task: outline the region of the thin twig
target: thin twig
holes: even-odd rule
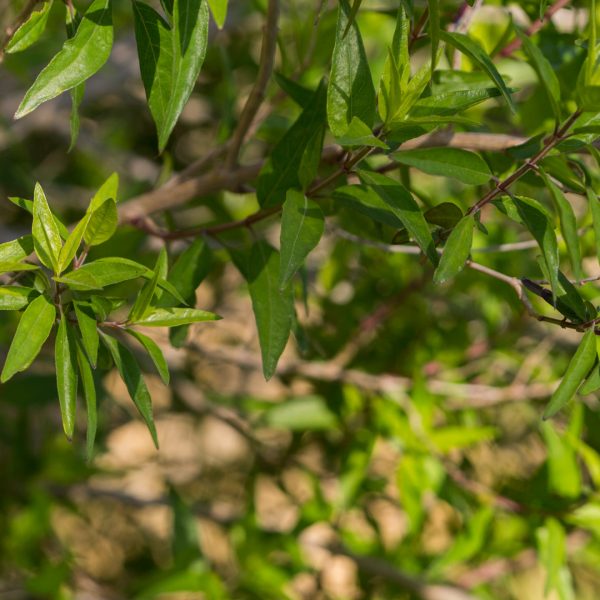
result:
[[[553,133],[550,137],[546,139],[542,148],[531,158],[504,180],[496,184],[497,185],[467,211],[468,215],[475,214],[496,198],[506,193],[509,187],[531,170],[535,169],[540,161],[547,156],[554,147],[566,138],[570,129],[582,112],[578,109],[566,120],[562,127]]]
[[[519,278],[507,275],[491,268],[471,260],[467,260],[465,266],[471,269],[503,282],[509,285],[514,289],[517,296],[530,316],[538,321],[552,324],[560,326],[561,328],[570,329],[581,332],[596,325],[597,320],[593,320],[585,323],[574,323],[570,322],[565,319],[557,319],[539,314],[533,307],[526,293],[525,287]],[[336,230],[338,236],[358,244],[376,248],[389,253],[413,255],[422,255],[421,249],[416,246],[404,245],[391,245],[362,238],[346,231]],[[442,249],[437,249],[438,254],[442,253]]]
[[[277,44],[279,13],[279,0],[269,0],[263,38],[259,67],[257,78],[241,114],[237,127],[231,138],[227,155],[224,166],[226,170],[231,169],[237,164],[239,153],[247,133],[264,99],[267,86],[273,71]]]
[[[387,394],[402,405],[408,391],[413,388],[414,382],[411,378],[387,373],[372,374],[355,369],[342,367],[334,362],[310,362],[290,360],[279,362],[275,376],[282,378],[294,376],[316,381],[342,383],[354,386],[363,390]],[[556,383],[542,384],[496,386],[472,383],[457,383],[440,379],[427,378],[424,384],[428,392],[448,399],[446,406],[451,410],[469,407],[481,408],[509,402],[520,402],[527,400],[548,398],[556,387]],[[188,344],[187,349],[209,359],[221,361],[254,371],[260,371],[263,367],[255,352],[229,346],[205,345],[193,340]]]
[[[556,12],[570,4],[570,0],[558,0],[548,7],[542,18],[539,18],[532,23],[527,29],[525,33],[530,37],[534,35],[547,23]],[[500,52],[501,56],[508,57],[521,47],[522,43],[521,39],[517,37]]]
[[[197,177],[189,177],[220,156],[220,152],[217,148],[206,157],[195,163],[161,187],[132,198],[119,206],[120,219],[122,223],[131,223],[158,211],[172,209],[182,205],[194,197],[199,197],[226,190],[235,190],[241,186],[249,183],[257,177],[264,163],[258,162],[252,165],[242,166],[227,172],[219,168]],[[402,149],[425,148],[443,146],[495,152],[505,150],[525,142],[526,138],[510,135],[462,132],[458,133],[446,130],[426,134],[403,144]],[[322,156],[322,162],[338,161],[345,153],[340,146],[332,145],[324,148]]]

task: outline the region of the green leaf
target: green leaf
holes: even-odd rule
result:
[[[33,215],[34,211],[34,202],[23,198],[13,197],[7,198],[14,204],[19,207],[25,210],[30,214]],[[60,220],[57,216],[52,213],[53,218],[55,223],[59,230],[61,238],[65,240],[69,237],[69,232],[65,226]]]
[[[294,431],[305,431],[330,430],[336,428],[338,421],[336,416],[327,406],[323,398],[316,396],[309,396],[305,397],[297,398],[287,400],[271,408],[264,414],[264,418],[267,424],[271,427],[284,429]]]
[[[404,228],[404,223],[398,217],[394,211],[386,201],[373,189],[365,185],[346,185],[336,189],[333,196],[340,208],[346,207],[365,215],[373,220],[396,229]]]
[[[497,97],[501,94],[497,88],[474,88],[474,89],[450,91],[430,96],[420,99],[415,103],[410,111],[409,117],[444,116],[450,116],[466,110],[482,102],[491,98]]]
[[[82,83],[97,72],[104,64],[109,57],[113,41],[112,10],[111,0],[94,0],[85,13],[74,37],[66,41],[60,51],[42,71],[26,94],[15,115],[17,119],[22,117],[31,112],[41,104]]]
[[[0,262],[7,263],[20,261],[28,257],[34,250],[34,243],[32,235],[25,235],[15,240],[0,244]]]
[[[149,327],[172,327],[200,322],[220,320],[222,318],[213,313],[197,309],[187,308],[155,308],[150,310],[143,316],[132,322],[137,325],[141,325]]]
[[[432,71],[431,64],[425,64],[419,68],[415,74],[404,87],[401,97],[401,101],[394,113],[388,116],[387,122],[393,124],[403,120],[421,96],[431,80]],[[410,67],[406,67],[407,72]],[[440,49],[437,53],[441,53]]]
[[[318,204],[308,198],[303,194],[295,190],[289,190],[283,208],[281,223],[280,245],[281,251],[280,263],[279,286],[281,290],[288,284],[297,271],[301,267],[309,253],[317,246],[323,234],[325,222],[322,211]]]
[[[222,29],[224,25],[226,19],[228,6],[228,0],[207,0],[213,17],[219,29]]]
[[[151,114],[156,124],[160,151],[164,150],[173,129],[194,88],[206,54],[208,34],[209,12],[207,4],[204,0],[175,0],[173,4],[172,28],[168,25],[156,11],[146,4],[136,0],[133,4],[135,21],[135,32],[141,73]]]
[[[80,133],[80,121],[79,108],[84,98],[85,88],[85,84],[83,83],[70,90],[71,100],[70,127],[71,138],[68,152],[71,152],[75,146]]]
[[[539,165],[550,175],[569,188],[581,194],[585,194],[585,185],[580,181],[579,177],[575,175],[569,163],[564,156],[553,155],[545,157]]]
[[[93,368],[96,367],[99,342],[99,336],[97,328],[97,321],[94,313],[90,306],[74,300],[73,304],[82,339],[82,344],[89,360]]]
[[[197,238],[179,256],[172,267],[168,275],[168,282],[174,287],[189,306],[196,306],[196,290],[209,273],[212,265],[212,256],[209,248],[202,238]],[[184,344],[187,333],[187,326],[182,326],[175,328],[170,328],[169,335],[171,344],[177,348]],[[174,306],[174,299],[167,295],[162,295],[158,301],[156,306],[165,307]]]
[[[28,287],[8,286],[0,287],[0,310],[20,310],[28,305],[33,297],[36,295],[36,290]]]
[[[444,229],[453,229],[459,222],[463,218],[463,214],[460,208],[455,204],[451,202],[443,202],[427,210],[423,215],[428,223],[436,225]]]
[[[595,335],[593,327],[585,333],[579,346],[575,354],[572,358],[562,379],[559,386],[553,394],[549,403],[543,415],[544,420],[550,418],[563,408],[573,397],[582,383],[589,373],[595,362],[597,357],[597,353]]]
[[[92,460],[97,428],[97,406],[96,389],[91,366],[81,344],[77,341],[76,346],[77,362],[85,400],[86,404],[87,426],[86,431],[86,457],[88,462]]]
[[[431,65],[432,73],[435,68],[437,60],[437,55],[440,37],[440,9],[438,0],[428,0],[429,14],[429,28],[431,44]]]
[[[434,282],[440,284],[445,282],[457,275],[464,267],[470,253],[473,239],[473,232],[475,225],[475,219],[473,215],[465,215],[452,231],[445,245],[443,253],[439,264],[434,275]]]
[[[71,101],[70,128],[71,138],[68,153],[75,147],[79,135],[80,127],[80,123],[79,108],[83,100],[85,92],[85,83],[82,83],[70,90]],[[68,39],[73,38],[81,21],[79,14],[74,10],[72,6],[68,6],[66,13],[66,26]]]
[[[304,154],[317,129],[325,122],[326,115],[325,111],[326,89],[322,82],[314,93],[310,102],[304,109],[296,121],[276,145],[259,175],[256,194],[261,207],[271,207],[283,202],[288,188],[301,187],[299,168]]]
[[[339,5],[335,44],[333,52],[331,72],[327,95],[327,116],[330,129],[335,136],[343,136],[351,123],[353,117],[357,117],[369,127],[373,125],[375,113],[375,92],[369,67],[361,36],[356,22],[351,24],[348,33],[344,37],[344,32],[349,24],[351,10],[347,0],[339,0]]]
[[[91,218],[91,214],[86,214],[79,222],[73,230],[65,242],[60,252],[58,263],[58,274],[62,273],[63,270],[68,267],[75,257],[78,251]]]
[[[88,246],[97,246],[109,240],[114,234],[118,225],[118,216],[116,204],[113,199],[106,199],[99,207],[89,214],[90,218],[85,232],[84,239]]]
[[[384,175],[372,172],[360,170],[359,175],[363,182],[373,187],[373,189],[391,209],[411,235],[434,266],[438,266],[439,258],[428,225],[419,207],[408,190],[396,181]]]
[[[600,389],[600,363],[597,363],[579,390],[578,393],[582,395],[586,395],[591,394],[595,392]]]
[[[558,123],[561,119],[560,100],[561,100],[560,85],[555,70],[536,45],[531,40],[527,34],[523,32],[516,26],[515,30],[522,43],[522,48],[532,66],[536,72],[537,76],[547,95],[553,112]]]
[[[537,528],[536,535],[539,557],[546,574],[546,583],[544,593],[545,597],[553,590],[558,588],[559,583],[558,578],[566,560],[566,537],[565,532],[561,524],[555,518],[547,518],[544,527]]]
[[[516,110],[510,92],[501,76],[490,58],[479,44],[467,36],[461,33],[440,31],[440,38],[460,51],[481,67],[488,75],[498,88],[504,97],[510,109],[514,113]]]
[[[100,208],[107,200],[112,200],[116,203],[118,201],[119,179],[118,173],[113,172],[100,187],[92,198],[88,207],[87,212],[93,212]]]
[[[492,175],[486,162],[477,154],[459,148],[416,148],[418,149],[397,152],[392,155],[395,160],[402,164],[414,167],[428,174],[454,178],[464,183],[472,185],[482,185],[489,181]]]
[[[130,350],[115,339],[100,331],[101,338],[111,355],[119,373],[127,388],[129,394],[145,422],[152,437],[155,446],[158,450],[158,440],[156,428],[154,422],[151,397],[138,364]]]
[[[135,321],[143,316],[150,306],[156,290],[161,272],[167,269],[168,259],[166,249],[163,247],[160,252],[154,270],[154,275],[143,287],[131,309],[127,319],[130,321]]]
[[[50,334],[56,318],[56,310],[54,305],[47,297],[42,295],[32,301],[22,315],[14,337],[11,344],[0,378],[0,382],[5,383],[17,373],[27,369],[39,353],[44,343]]]
[[[350,29],[354,24],[361,5],[363,0],[354,0],[349,17],[347,23],[346,27],[343,33],[343,37],[345,37]]]
[[[136,262],[121,258],[110,257],[100,259],[86,264],[76,270],[66,273],[59,277],[55,277],[55,281],[64,283],[74,290],[80,290],[84,291],[89,290],[99,289],[146,275],[150,270]]]
[[[35,186],[33,206],[33,220],[32,231],[35,251],[40,261],[43,265],[57,273],[59,272],[59,259],[62,246],[62,242],[60,232],[51,212],[44,193],[39,183]]]
[[[274,78],[277,83],[283,92],[288,96],[299,106],[304,109],[309,103],[313,97],[314,91],[300,84],[296,81],[289,78],[279,72],[275,71],[274,74]]]
[[[323,123],[316,127],[314,132],[308,141],[304,150],[298,169],[298,178],[301,185],[302,189],[307,190],[315,179],[317,177],[322,158],[323,145],[326,132],[326,125]]]
[[[67,317],[63,314],[60,319],[55,342],[55,362],[57,386],[63,426],[66,437],[71,440],[74,432],[78,381],[77,377],[75,340],[72,328],[67,321]]]
[[[137,331],[130,329],[126,329],[127,333],[136,338],[148,353],[154,364],[161,378],[165,385],[169,385],[170,379],[170,375],[168,365],[160,348],[151,338]]]
[[[400,107],[402,94],[408,83],[410,75],[409,47],[410,27],[410,20],[402,2],[398,10],[395,30],[392,44],[385,62],[380,82],[378,98],[378,106],[380,115],[383,121],[387,123]]]
[[[559,295],[559,256],[558,245],[555,233],[551,223],[551,218],[543,206],[538,202],[532,199],[523,197],[514,197],[512,200],[524,224],[536,240],[542,252],[543,257],[547,270],[553,293],[555,297]]]
[[[575,278],[579,280],[584,278],[581,262],[581,252],[575,214],[571,205],[563,193],[546,174],[543,169],[540,169],[540,173],[551,195],[558,213],[561,231],[564,239],[566,243],[569,256]]]
[[[600,264],[600,200],[592,188],[588,186],[586,189],[586,193],[592,216],[596,251],[596,255]]]
[[[294,310],[292,289],[290,285],[281,292],[279,288],[280,256],[267,242],[257,241],[253,246],[249,257],[248,264],[244,266],[243,274],[247,279],[260,342],[264,376],[268,380],[274,375],[278,361],[287,343],[293,322]]]
[[[370,127],[369,127],[359,119],[357,117],[353,117],[351,122],[346,131],[343,135],[336,138],[339,144],[346,147],[352,147],[363,146],[376,147],[384,149],[388,149],[388,146],[374,135]]]
[[[32,11],[28,19],[19,27],[6,47],[5,53],[15,53],[20,52],[28,48],[39,40],[45,30],[53,0],[50,0],[43,3],[39,9]]]
[[[22,262],[0,262],[0,273],[4,273],[26,271],[32,271],[37,270],[40,268],[36,265]]]

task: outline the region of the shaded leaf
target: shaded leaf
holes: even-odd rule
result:
[[[282,291],[279,288],[280,256],[270,245],[263,241],[258,241],[253,245],[247,265],[242,266],[243,274],[247,279],[260,341],[264,376],[268,380],[274,375],[278,361],[286,345],[291,330],[294,313],[292,290],[289,286]]]
[[[161,378],[165,385],[169,385],[170,379],[170,375],[168,365],[160,348],[151,338],[137,331],[130,329],[126,329],[127,332],[140,342],[140,343],[148,353],[154,364]]]
[[[530,62],[536,73],[540,82],[543,87],[550,102],[551,108],[558,123],[561,118],[560,101],[561,97],[559,81],[554,69],[538,47],[532,42],[527,34],[523,32],[517,27],[514,28],[522,44],[522,48]]]
[[[303,194],[295,190],[289,190],[283,208],[281,223],[280,246],[281,250],[279,284],[281,290],[290,282],[297,270],[301,267],[309,253],[317,246],[324,232],[325,220],[321,209],[317,203],[309,199]]]
[[[372,186],[374,190],[391,209],[418,244],[435,267],[438,263],[439,258],[427,223],[419,207],[408,190],[396,181],[384,175],[361,170],[359,174],[362,181]]]
[[[542,205],[533,199],[522,197],[513,197],[512,201],[517,209],[519,215],[527,228],[536,240],[542,253],[547,270],[553,293],[555,297],[559,295],[559,283],[558,279],[559,271],[559,258],[558,245],[555,232],[552,226],[550,217]]]
[[[434,275],[434,282],[440,284],[445,282],[452,278],[463,269],[470,253],[473,239],[473,232],[475,225],[475,220],[473,215],[465,215],[452,231],[445,245],[443,253]]]
[[[158,450],[158,440],[156,428],[154,422],[151,397],[138,364],[130,350],[118,341],[104,333],[100,332],[101,339],[109,351],[132,400],[143,418],[152,437],[155,446]]]
[[[553,394],[549,403],[543,414],[544,419],[550,418],[563,408],[573,397],[595,363],[597,356],[595,333],[592,327],[584,335],[577,350],[572,358],[562,379],[559,386]]]
[[[81,302],[74,301],[73,305],[80,331],[82,340],[82,344],[89,360],[93,368],[96,367],[99,342],[99,336],[97,328],[97,320],[91,307]]]
[[[575,214],[571,205],[563,193],[546,174],[543,169],[539,169],[541,174],[554,202],[559,218],[560,228],[564,239],[566,243],[571,264],[576,279],[581,279],[584,277],[581,263],[581,252]]]
[[[97,428],[97,401],[95,384],[91,366],[81,344],[77,341],[76,346],[77,363],[86,405],[86,416],[87,420],[86,437],[86,457],[88,462],[92,460]]]
[[[161,272],[166,271],[168,260],[166,249],[163,247],[160,252],[154,270],[154,276],[143,286],[134,303],[128,316],[128,321],[134,321],[142,317],[149,308],[157,288],[158,282]]]
[[[451,202],[443,202],[427,210],[424,214],[424,216],[427,222],[438,226],[444,229],[453,229],[463,217],[463,214],[460,208],[455,204]]]
[[[351,123],[353,117],[357,117],[369,127],[373,125],[375,113],[375,92],[369,67],[360,33],[356,22],[351,24],[348,32],[344,37],[344,32],[349,25],[351,11],[348,0],[339,0],[338,16],[330,77],[327,93],[327,116],[330,129],[335,136],[343,136]]]
[[[288,189],[301,186],[299,174],[299,167],[305,151],[316,131],[325,121],[326,115],[325,110],[326,88],[322,82],[313,95],[311,100],[296,121],[276,145],[260,173],[257,184],[257,197],[261,207],[269,207],[282,203],[285,199],[285,195]]]

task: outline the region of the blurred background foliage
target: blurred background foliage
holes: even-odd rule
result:
[[[160,336],[175,376],[167,390],[154,375],[147,377],[153,395],[161,449],[157,452],[114,373],[103,378],[97,456],[86,465],[82,438],[69,444],[62,435],[50,351],[28,372],[0,388],[0,598],[97,599],[389,598],[534,600],[544,598],[597,599],[600,582],[600,422],[596,396],[585,397],[551,423],[541,423],[540,412],[579,341],[581,335],[528,319],[509,285],[466,270],[449,286],[433,286],[430,267],[415,257],[384,253],[379,248],[359,245],[330,231],[311,257],[305,273],[308,291],[305,307],[299,303],[299,324],[276,376],[267,384],[262,377],[255,329],[245,285],[224,251],[216,248],[214,269],[198,291],[198,305],[221,314],[225,320],[193,329],[187,346],[176,351]],[[31,80],[64,40],[61,10],[52,11],[49,33],[26,54],[7,57],[0,72],[0,239],[5,242],[28,229],[27,216],[5,200],[8,196],[30,197],[35,181],[41,181],[56,210],[69,222],[80,216],[93,192],[113,170],[121,175],[123,199],[149,190],[229,137],[240,107],[256,75],[265,2],[232,1],[224,30],[212,29],[208,53],[197,87],[163,156],[157,156],[155,134],[140,81],[129,2],[115,2],[116,41],[109,64],[87,84],[79,143],[69,154],[69,98],[49,102],[18,123],[11,118]],[[313,87],[327,73],[334,37],[336,1],[285,0],[281,22],[279,71]],[[552,129],[553,115],[533,71],[518,54],[497,63],[518,93],[518,114],[512,118],[504,104],[493,99],[469,111],[484,131],[532,136]],[[572,1],[539,32],[538,45],[554,67],[568,95],[586,51],[574,43],[587,22],[586,4]],[[259,208],[251,190],[201,197],[165,219],[177,226],[242,218]],[[381,72],[394,29],[395,1],[364,0],[358,18],[375,81]],[[501,39],[508,22],[507,7],[525,25],[538,17],[540,3],[496,0],[476,13],[468,31],[490,51]],[[243,154],[246,161],[263,156],[265,145],[277,140],[298,114],[298,108],[272,84],[268,114]],[[434,205],[450,199],[465,208],[477,199],[476,191],[447,180],[421,175],[413,184],[423,202]],[[153,264],[160,243],[127,226],[96,254],[119,254]],[[535,251],[479,254],[483,264],[518,277],[537,275]],[[474,248],[520,241],[523,231],[489,215],[487,236],[477,233]],[[370,221],[341,209],[336,226],[377,241],[379,235]],[[16,325],[13,317],[0,319],[0,350],[5,353]],[[23,3],[0,0],[0,20],[7,24]],[[533,197],[541,195],[535,178],[524,178],[519,189]],[[429,47],[426,39],[415,46],[414,62],[427,60]],[[268,237],[277,237],[276,225],[268,221],[257,228]],[[441,2],[443,14],[454,15],[462,3]],[[593,238],[581,237],[585,257],[593,254]],[[583,262],[587,275],[599,274],[596,259]],[[577,212],[586,211],[580,197],[571,197]],[[583,293],[594,300],[597,288],[587,285]],[[486,157],[500,166],[506,157],[496,154]],[[417,15],[426,3],[415,1]]]

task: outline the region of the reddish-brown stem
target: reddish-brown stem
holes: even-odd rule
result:
[[[496,198],[507,192],[508,188],[531,170],[535,170],[538,164],[555,146],[566,138],[568,132],[581,113],[580,109],[569,117],[565,123],[546,140],[541,150],[504,180],[500,182],[482,198],[467,211],[467,215],[475,214]]]
[[[571,0],[557,0],[547,9],[542,18],[539,18],[532,23],[526,31],[526,36],[532,36],[540,30],[544,25],[556,12],[569,4]],[[521,47],[522,43],[519,38],[515,38],[512,42],[507,45],[500,53],[501,56],[505,57],[509,56]]]

